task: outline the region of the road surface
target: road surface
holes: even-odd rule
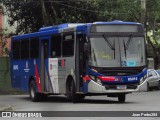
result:
[[[82,103],[78,103],[74,104],[70,102],[68,102],[65,96],[50,96],[46,101],[42,102],[31,102],[28,95],[1,95],[0,98],[0,104],[7,105],[11,105],[13,109],[13,111],[160,111],[160,91],[152,91],[148,92],[144,92],[128,94],[126,98],[126,102],[124,103],[118,103],[118,102],[117,98],[111,98],[104,96],[98,96],[86,97],[84,101]],[[146,117],[145,120],[160,120],[160,117]],[[114,120],[119,119],[128,120],[126,117],[116,118],[111,117],[110,120]],[[55,118],[54,116],[54,119],[58,119],[59,120],[63,119],[65,120],[69,120],[72,118],[61,118],[59,117]],[[91,117],[82,117],[81,119],[86,120],[91,120]],[[94,117],[94,119],[106,119],[102,117],[100,118]],[[131,120],[135,120],[137,118],[132,117]],[[80,118],[75,118],[79,120]],[[74,119],[73,116],[72,119]]]

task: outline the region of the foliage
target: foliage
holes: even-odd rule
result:
[[[147,40],[148,42],[152,47],[154,53],[153,56],[154,58],[158,56],[158,54],[156,51],[160,50],[160,46],[158,40],[159,40],[160,32],[159,33],[160,25],[157,23],[160,23],[160,4],[159,0],[146,0],[146,11],[141,9],[141,0],[2,0],[3,4],[5,5],[7,10],[6,14],[8,14],[10,19],[9,20],[10,25],[13,25],[16,21],[18,24],[17,31],[17,34],[33,32],[38,31],[38,29],[44,26],[57,25],[55,24],[67,23],[71,22],[74,23],[78,22],[82,23],[98,21],[109,21],[114,20],[133,21],[137,22],[148,23],[148,26],[144,26],[147,28],[147,31],[150,31],[154,34],[151,36],[147,36]]]
[[[7,47],[6,47],[8,35],[6,35],[4,34],[6,30],[7,29],[1,29],[0,34],[0,46],[2,49],[0,52],[0,56],[8,56],[9,55],[9,51]]]
[[[18,33],[25,33],[37,31],[40,27],[63,23],[68,22],[92,22],[96,20],[98,15],[93,12],[90,12],[82,10],[83,8],[88,9],[98,9],[97,2],[99,0],[93,0],[93,4],[89,4],[92,2],[90,1],[79,1],[65,0],[62,2],[59,1],[59,2],[52,0],[51,1],[45,0],[3,0],[3,4],[6,6],[7,10],[6,14],[8,14],[10,18],[9,21],[10,25],[13,25],[15,21],[16,22],[18,23],[17,32]],[[43,16],[42,5],[44,2],[46,15]],[[83,6],[82,9],[75,9],[75,8]],[[43,20],[43,17],[45,17],[45,20]]]
[[[49,0],[51,1],[45,0],[3,0],[3,4],[5,5],[7,10],[6,14],[8,14],[10,19],[9,20],[10,25],[14,25],[14,22],[18,22],[17,33],[25,33],[32,32],[36,31],[43,26],[47,26],[56,24],[73,22],[72,23],[80,22],[84,23],[86,22],[103,21],[108,21],[116,19],[119,19],[127,21],[138,21],[139,23],[140,14],[138,13],[139,9],[137,9],[139,5],[139,0],[86,0],[88,1],[82,0]],[[43,2],[44,4],[45,9],[43,12]],[[42,14],[45,12],[47,14]],[[42,18],[45,17],[45,20]]]

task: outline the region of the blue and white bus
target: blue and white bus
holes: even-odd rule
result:
[[[13,88],[15,88],[26,91],[29,91],[30,97],[32,101],[39,101],[50,95],[56,95],[63,94],[67,96],[67,98],[73,102],[78,102],[86,96],[97,95],[105,95],[109,97],[117,97],[119,102],[125,102],[126,94],[139,90],[143,84],[147,73],[146,54],[144,31],[142,24],[134,22],[113,21],[111,22],[77,23],[70,23],[41,28],[38,32],[20,35],[12,37],[11,54],[11,80]]]

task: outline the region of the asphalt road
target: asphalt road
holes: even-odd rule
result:
[[[98,96],[86,97],[83,103],[77,103],[75,104],[68,102],[64,96],[50,96],[46,101],[42,102],[31,102],[28,95],[1,95],[0,98],[0,104],[7,105],[11,105],[14,111],[160,111],[160,91],[151,91],[149,92],[145,92],[128,94],[126,98],[126,102],[124,103],[118,103],[118,102],[117,98],[111,98],[104,96]],[[160,120],[160,117],[152,117],[154,118],[148,117],[150,118],[145,118],[145,120]],[[62,119],[67,120],[65,119],[70,120],[70,118],[59,118],[59,117],[55,119],[61,120]],[[86,118],[82,117],[83,120],[89,120],[92,118]],[[100,118],[95,117],[94,119],[106,119],[102,117]],[[123,118],[118,118],[119,119],[127,120],[129,119],[125,118],[121,117]],[[110,120],[114,120],[117,119],[117,118],[110,118]],[[131,120],[135,120],[137,118],[133,118],[132,116]]]

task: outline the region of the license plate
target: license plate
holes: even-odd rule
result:
[[[127,88],[127,86],[125,85],[117,85],[117,89],[123,90]]]

